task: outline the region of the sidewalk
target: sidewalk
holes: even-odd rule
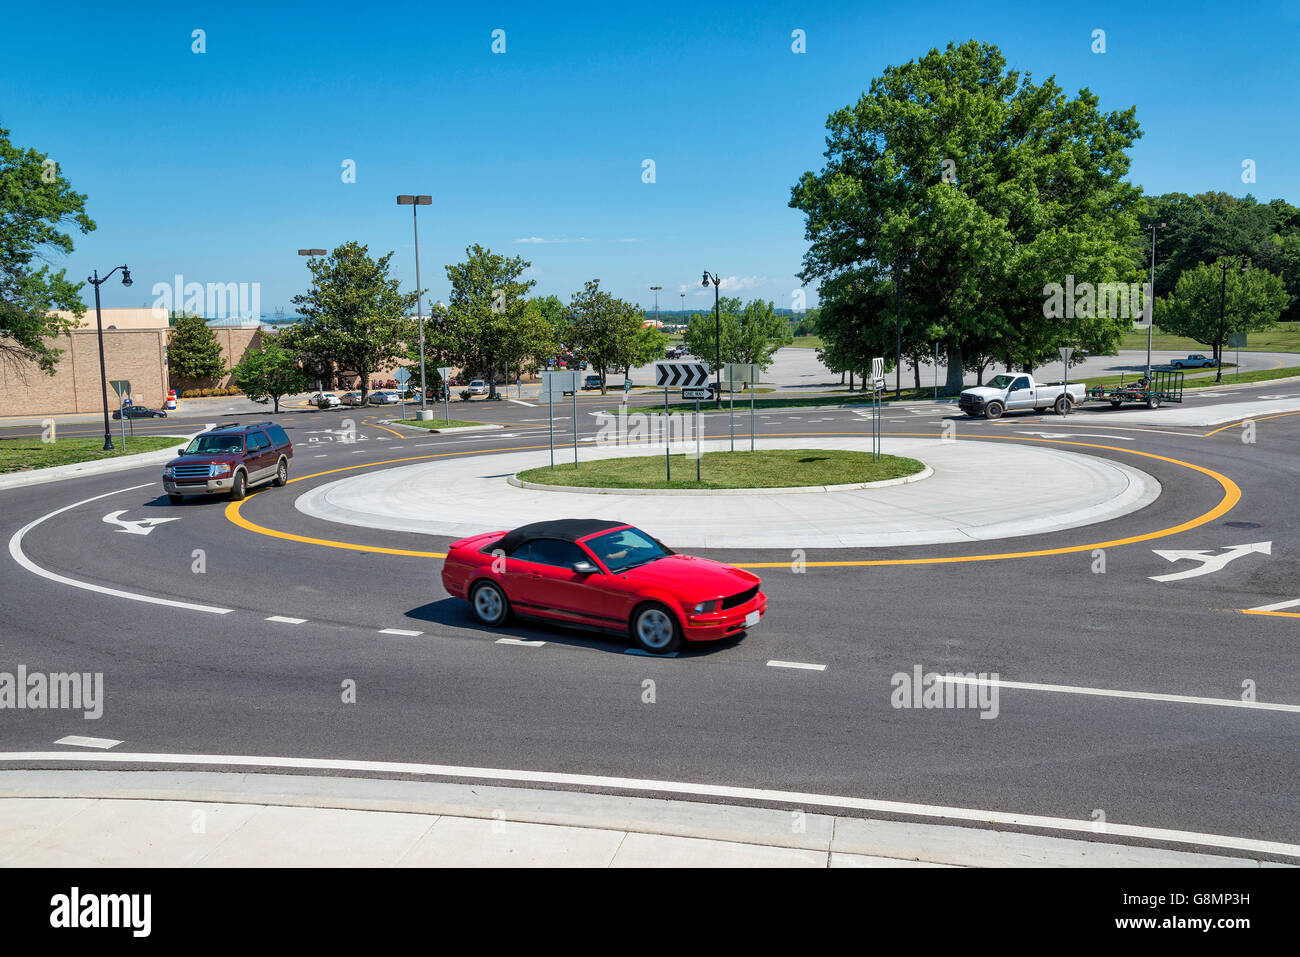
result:
[[[313,866],[388,867],[451,866],[704,867],[914,867],[918,866],[1231,867],[1287,866],[1249,859],[984,829],[888,821],[788,810],[574,792],[384,779],[213,772],[0,770],[0,866],[203,866]]]

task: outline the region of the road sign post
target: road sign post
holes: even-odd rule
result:
[[[576,470],[578,463],[578,442],[577,435],[578,425],[576,396],[578,374],[572,371],[549,371],[542,373],[542,392],[548,403],[548,425],[551,466],[554,470],[554,427],[553,408],[554,396],[559,395],[562,400],[566,392],[572,392],[573,396],[574,461]]]
[[[872,362],[871,381],[872,429],[872,462],[878,461],[881,455],[882,439],[882,397],[885,384],[883,357],[873,357]]]
[[[727,374],[731,396],[732,417],[731,422],[731,450],[734,451],[734,391],[737,384],[745,385],[749,388],[751,399],[751,451],[753,451],[753,435],[754,419],[753,386],[758,381],[759,369],[758,365],[747,363],[727,363]]]
[[[403,367],[399,367],[394,376],[400,387],[399,394],[401,402],[401,418],[405,421],[406,384],[411,378],[410,373]]]
[[[122,450],[125,451],[126,439],[126,423],[127,417],[124,411],[131,394],[131,384],[129,380],[111,380],[110,384],[119,398],[119,416],[121,425],[120,430],[121,434]]]
[[[702,420],[701,415],[700,398],[695,399],[696,411],[696,423],[697,453],[696,457],[697,463],[697,484],[701,481],[700,471],[700,463],[702,451],[702,441],[701,437],[702,429]]]
[[[655,363],[656,375],[656,386],[664,388],[664,426],[666,465],[666,481],[671,484],[671,434],[669,404],[669,387],[679,387],[683,389],[683,398],[689,399],[688,390],[695,389],[706,384],[708,380],[708,370],[704,363],[694,362],[659,361]],[[697,427],[698,425],[699,407],[697,399]]]
[[[438,367],[438,370],[444,394],[445,410],[445,418],[448,425],[450,421],[449,408],[449,398],[450,390],[449,379],[451,371],[451,367]]]

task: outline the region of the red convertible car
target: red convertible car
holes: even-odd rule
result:
[[[652,536],[626,523],[587,519],[566,519],[529,524],[508,532],[496,531],[456,541],[450,546],[442,571],[442,583],[450,595],[468,600],[475,616],[485,626],[501,626],[512,614],[627,633],[642,650],[655,654],[674,653],[684,641],[709,641],[733,636],[758,623],[767,608],[757,575],[716,561],[674,553]]]

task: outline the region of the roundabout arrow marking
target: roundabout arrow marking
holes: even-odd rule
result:
[[[120,526],[117,531],[140,535],[147,535],[157,526],[167,522],[177,521],[180,517],[154,518],[148,518],[134,521],[124,520],[119,517],[124,514],[126,510],[120,510],[106,514],[103,518],[103,522]]]
[[[1219,555],[1210,554],[1214,549],[1196,550],[1152,550],[1155,554],[1171,562],[1187,559],[1202,562],[1199,567],[1180,572],[1157,576],[1148,576],[1153,580],[1164,582],[1186,579],[1214,573],[1221,570],[1231,561],[1249,554],[1256,553],[1271,555],[1271,541],[1234,546]]]

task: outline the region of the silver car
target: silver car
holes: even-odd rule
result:
[[[484,379],[472,379],[468,385],[467,389],[468,393],[472,396],[489,394],[489,389]]]

